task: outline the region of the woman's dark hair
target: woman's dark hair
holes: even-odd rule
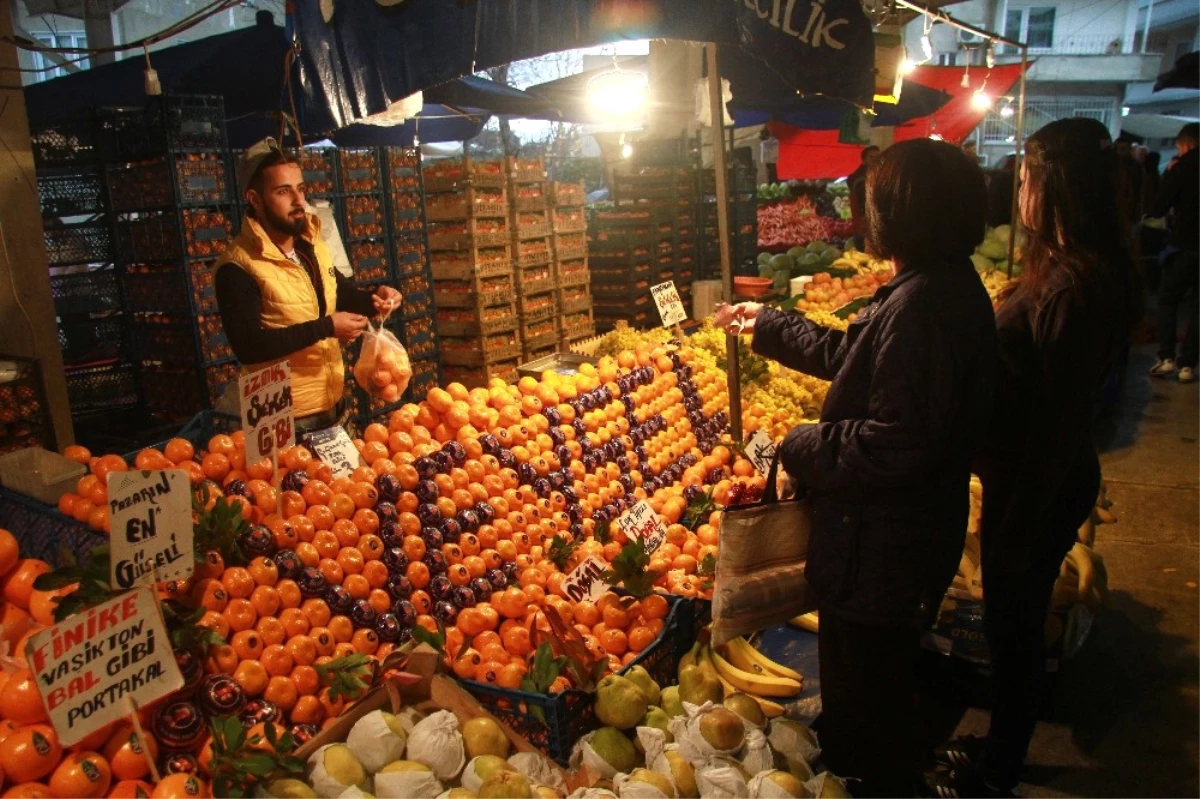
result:
[[[984,238],[987,209],[987,191],[983,174],[977,163],[957,147],[948,143],[927,139],[915,139],[896,144],[881,153],[869,168],[866,183],[866,216],[868,248],[878,257],[897,260],[906,266],[918,267],[932,263],[967,259]]]
[[[1130,301],[1128,322],[1131,326],[1141,322],[1141,287],[1129,248],[1128,223],[1120,201],[1125,189],[1120,159],[1107,128],[1098,121],[1085,118],[1069,118],[1050,123],[1031,136],[1027,142],[1021,215],[1027,238],[1024,268],[1018,283],[1039,298],[1056,270],[1067,270],[1072,282],[1081,288],[1092,282],[1123,290]]]

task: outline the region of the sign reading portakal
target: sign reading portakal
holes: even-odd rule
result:
[[[127,592],[110,601],[78,613],[32,637],[26,652],[52,727],[63,745],[72,745],[130,713],[131,706],[145,706],[181,688],[184,683],[151,589],[143,588]]]
[[[252,462],[275,457],[278,451],[292,447],[295,442],[290,369],[288,362],[283,361],[239,377],[239,392],[242,427],[246,439],[247,459]]]
[[[578,602],[584,600],[595,601],[609,591],[611,586],[604,580],[603,576],[608,568],[607,564],[593,556],[589,557],[568,574],[563,583],[563,591],[572,602]]]

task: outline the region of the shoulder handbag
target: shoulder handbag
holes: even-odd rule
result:
[[[814,609],[804,574],[812,521],[810,499],[779,500],[777,487],[778,459],[777,453],[770,466],[764,497],[760,503],[726,509],[722,519],[712,604],[712,641],[717,645],[789,619]]]

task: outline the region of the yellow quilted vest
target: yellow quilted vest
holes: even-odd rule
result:
[[[240,232],[220,260],[235,264],[253,277],[259,286],[262,297],[262,324],[268,328],[280,328],[317,319],[319,314],[318,299],[306,269],[289,260],[270,239],[257,221],[247,216]],[[343,396],[344,365],[339,341],[335,338],[326,338],[287,357],[291,371],[294,416],[299,418],[331,410]],[[310,213],[307,217],[308,226],[302,238],[313,245],[325,300],[327,316],[337,309],[337,289],[332,258],[320,235],[320,220]],[[267,364],[242,364],[243,373],[255,372]]]

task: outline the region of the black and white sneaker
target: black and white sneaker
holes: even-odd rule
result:
[[[998,797],[1005,799],[1011,799],[1017,795],[1014,791],[998,789],[987,784],[976,771],[965,775],[959,772],[942,770],[925,775],[923,788],[925,796],[934,799],[965,799],[969,797],[987,799]]]
[[[979,736],[967,735],[953,739],[945,744],[934,749],[933,756],[934,762],[939,766],[961,772],[970,771],[978,762],[983,753],[986,739]]]

